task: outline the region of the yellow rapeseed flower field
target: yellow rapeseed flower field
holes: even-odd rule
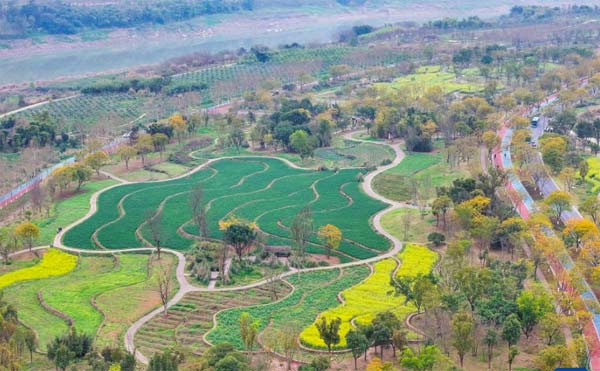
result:
[[[77,257],[73,255],[63,252],[57,249],[49,249],[44,255],[41,261],[33,267],[26,268],[10,272],[0,276],[0,289],[18,282],[23,281],[33,280],[63,275],[73,270],[77,264]]]
[[[346,347],[345,337],[347,333],[353,326],[351,321],[364,324],[369,323],[378,312],[391,311],[396,314],[402,320],[411,313],[417,311],[413,304],[404,305],[404,296],[396,296],[388,294],[393,289],[390,283],[390,278],[397,265],[394,259],[386,259],[375,264],[373,274],[360,284],[346,290],[342,294],[346,302],[322,313],[319,317],[325,316],[328,320],[338,317],[342,320],[340,331],[341,342],[336,345],[334,349],[342,349]],[[430,272],[437,259],[437,254],[424,246],[418,245],[407,245],[398,256],[402,262],[396,276],[414,276],[420,273],[425,274]],[[300,336],[301,342],[308,347],[326,349],[324,342],[320,338],[316,325],[312,324],[304,329]]]

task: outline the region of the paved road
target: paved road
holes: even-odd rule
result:
[[[400,148],[400,143],[389,144],[384,142],[365,141],[351,137],[356,132],[351,132],[344,135],[346,139],[388,146],[394,150],[395,158],[391,163],[385,166],[381,166],[366,176],[362,184],[364,192],[371,197],[390,205],[376,214],[372,221],[375,230],[386,237],[392,242],[393,246],[387,253],[368,259],[330,266],[301,269],[300,272],[307,272],[343,268],[373,263],[387,258],[394,257],[401,252],[403,245],[401,241],[386,231],[381,224],[381,217],[388,212],[408,205],[390,200],[380,195],[373,190],[372,183],[374,178],[381,173],[398,165],[405,157],[404,153]],[[250,284],[241,286],[213,288],[199,287],[190,284],[185,274],[185,257],[181,252],[165,248],[161,251],[177,256],[178,262],[176,272],[176,277],[179,284],[179,289],[172,299],[168,302],[167,307],[174,305],[190,292],[239,291],[263,285],[269,282],[269,278]],[[152,247],[108,250],[87,250],[74,248],[63,245],[62,238],[67,231],[91,217],[97,211],[97,201],[99,194],[120,185],[116,184],[93,194],[90,200],[90,209],[84,217],[68,226],[55,236],[53,246],[69,252],[91,254],[108,254],[138,252],[144,251],[151,252],[156,249]],[[148,358],[140,352],[135,349],[134,340],[135,335],[142,326],[156,316],[163,312],[164,308],[160,307],[147,314],[132,324],[128,329],[125,335],[125,345],[127,350],[134,353],[140,363],[148,364]],[[261,156],[230,156],[208,160],[203,164],[187,173],[181,175],[176,178],[185,177],[204,168],[213,162],[225,159],[252,157],[256,158]],[[298,273],[298,269],[292,269],[278,276],[282,278]],[[278,159],[295,168],[302,168],[297,165],[285,159]],[[155,181],[163,182],[171,179]],[[25,250],[15,254],[26,252]]]

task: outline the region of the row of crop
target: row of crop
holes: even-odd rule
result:
[[[374,274],[362,283],[347,290],[342,293],[345,303],[336,307],[332,307],[321,314],[319,318],[324,317],[330,320],[337,318],[341,319],[340,333],[341,341],[334,348],[339,349],[346,349],[345,336],[353,326],[352,321],[361,324],[369,324],[378,312],[391,311],[402,320],[417,309],[411,304],[406,304],[404,296],[395,296],[390,294],[393,290],[390,281],[397,264],[394,259],[387,259],[377,263],[374,268]],[[397,273],[397,277],[415,276],[419,274],[426,274],[430,272],[437,259],[437,254],[423,246],[417,245],[407,245],[399,257],[401,261],[401,265]],[[325,343],[320,339],[317,327],[313,324],[305,328],[301,334],[301,342],[306,346],[319,349],[326,349]]]
[[[66,124],[85,123],[93,122],[100,117],[112,114],[122,119],[132,119],[140,115],[140,111],[136,106],[140,104],[140,99],[134,95],[126,94],[111,94],[107,95],[83,95],[63,100],[53,101],[45,105],[30,109],[16,115],[29,119],[33,118],[35,113],[47,111],[51,117],[61,122],[65,127]]]
[[[148,356],[169,346],[177,345],[188,348],[192,351],[196,352],[204,347],[202,336],[213,327],[213,316],[216,312],[230,308],[267,304],[272,301],[273,289],[277,298],[283,297],[291,291],[291,287],[279,281],[274,288],[263,286],[242,291],[218,292],[197,292],[188,294],[177,304],[169,309],[169,317],[157,316],[143,326],[135,336],[135,344],[144,354]]]
[[[177,231],[183,225],[188,234],[197,234],[197,228],[189,222],[192,218],[189,202],[189,192],[194,184],[202,183],[205,199],[209,205],[208,214],[210,237],[221,238],[221,233],[217,228],[217,222],[231,213],[243,218],[256,221],[262,230],[272,237],[289,239],[290,233],[283,225],[290,225],[296,213],[308,203],[312,207],[316,226],[332,223],[343,229],[344,237],[358,243],[342,242],[340,251],[359,259],[375,256],[374,252],[359,246],[361,244],[377,250],[385,250],[390,245],[384,238],[371,230],[368,221],[373,214],[383,208],[383,204],[369,198],[359,190],[359,184],[356,180],[357,170],[343,170],[337,173],[300,170],[290,168],[278,159],[262,159],[224,160],[211,164],[217,173],[206,170],[195,173],[190,179],[185,178],[166,182],[129,185],[114,188],[100,195],[98,211],[89,219],[67,232],[64,241],[68,246],[92,248],[91,235],[97,230],[98,241],[107,248],[125,248],[142,246],[134,231],[143,223],[149,210],[155,211],[161,204],[163,208],[162,227],[162,245],[178,249],[188,248],[192,241],[184,238]],[[144,227],[141,232],[147,240],[152,240],[149,227]],[[338,191],[343,187],[346,194],[352,194],[352,203]],[[126,215],[119,216],[118,207],[120,201]],[[315,244],[321,244],[314,236],[310,241]],[[311,187],[314,183],[317,195]],[[319,253],[325,252],[321,247]]]
[[[217,317],[217,326],[206,336],[211,343],[231,342],[237,349],[242,349],[243,345],[239,333],[239,320],[241,313],[247,312],[259,321],[259,332],[263,331],[273,319],[274,328],[284,328],[290,326],[300,328],[312,322],[319,311],[335,303],[338,292],[344,288],[354,285],[368,275],[368,269],[362,266],[349,269],[345,271],[332,270],[304,273],[299,276],[295,275],[289,278],[289,282],[295,286],[295,290],[292,294],[281,300],[270,304],[245,308],[236,308],[219,313]]]

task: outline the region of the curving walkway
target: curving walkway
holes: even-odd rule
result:
[[[400,143],[371,142],[351,137],[355,132],[345,133],[344,138],[355,141],[386,145],[394,149],[395,157],[390,164],[380,167],[365,176],[362,186],[363,191],[371,197],[390,205],[374,215],[371,222],[374,229],[391,241],[393,245],[392,249],[384,254],[364,260],[328,266],[302,269],[291,269],[277,277],[281,279],[297,273],[331,269],[336,269],[373,263],[390,257],[394,258],[403,248],[402,242],[384,229],[381,224],[381,217],[388,212],[407,206],[405,204],[390,200],[380,195],[373,190],[372,181],[379,174],[398,165],[405,157],[404,153],[400,148]],[[269,278],[250,284],[241,286],[216,288],[200,287],[195,286],[188,281],[185,272],[185,257],[181,252],[166,248],[160,251],[175,255],[178,260],[176,271],[176,278],[180,288],[166,306],[171,307],[177,303],[187,294],[191,292],[204,292],[237,291],[245,290],[263,285],[269,282]],[[143,252],[153,252],[157,249],[152,247],[106,250],[92,250],[72,248],[62,244],[62,238],[66,232],[75,226],[88,219],[96,212],[98,207],[97,202],[98,198],[101,193],[119,185],[129,183],[125,180],[114,177],[113,178],[122,182],[94,193],[90,199],[90,209],[84,217],[66,227],[55,236],[53,246],[62,250],[78,254],[107,255],[118,253]],[[140,352],[135,349],[134,340],[135,335],[140,328],[151,319],[163,312],[163,307],[161,306],[134,322],[128,329],[125,335],[125,346],[128,351],[132,352],[141,363],[148,364],[148,358]],[[262,156],[227,156],[208,160],[201,165],[184,174],[174,178],[155,181],[160,182],[186,177],[208,166],[213,163],[224,159],[245,158],[250,157],[254,158]],[[306,170],[286,159],[277,158],[291,167]],[[29,251],[24,250],[12,254],[17,255]],[[39,247],[34,250],[44,249],[47,247]]]

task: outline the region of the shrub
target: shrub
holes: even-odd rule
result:
[[[437,232],[433,232],[429,234],[427,238],[429,242],[433,243],[434,246],[441,246],[445,241],[445,235],[442,234]]]

